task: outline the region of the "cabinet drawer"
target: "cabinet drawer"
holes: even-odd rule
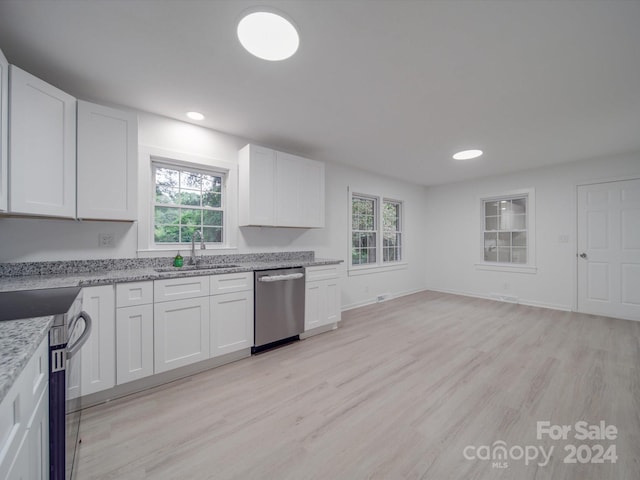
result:
[[[194,277],[179,278],[154,281],[154,302],[160,302],[206,296],[209,296],[209,276],[198,276]]]
[[[116,306],[119,308],[153,303],[153,281],[144,281],[142,282],[121,283],[116,285]]]
[[[321,280],[335,279],[339,277],[339,267],[336,265],[328,265],[324,266],[307,267],[305,268],[306,276],[306,282],[320,281]]]
[[[249,290],[253,290],[253,279],[254,277],[253,272],[242,272],[240,273],[214,275],[210,277],[210,294],[213,295],[236,292]]]

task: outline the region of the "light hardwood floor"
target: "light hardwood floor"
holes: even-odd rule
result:
[[[77,479],[350,479],[557,479],[596,480],[640,479],[640,323],[496,302],[432,292],[425,292],[343,313],[340,329],[120,400],[84,410]],[[491,461],[464,459],[464,447],[490,445],[502,440],[510,450],[514,447],[555,447],[548,465],[507,458],[508,468],[493,468]],[[617,427],[619,436],[613,441],[577,441],[571,432],[567,441],[536,438],[536,422],[547,420],[553,424],[572,425],[581,420],[595,425],[602,420]],[[618,458],[616,464],[564,464],[566,444],[616,446]]]

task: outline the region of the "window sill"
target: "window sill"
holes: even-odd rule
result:
[[[348,272],[348,276],[353,276],[366,275],[391,271],[407,269],[408,267],[408,263],[390,263],[392,264],[383,265],[361,266],[350,266]]]
[[[479,263],[475,265],[475,269],[478,270],[492,271],[507,272],[515,273],[536,274],[537,272],[537,266],[522,265],[498,264]]]

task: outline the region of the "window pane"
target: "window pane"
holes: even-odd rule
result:
[[[525,198],[521,198],[517,199],[513,199],[512,202],[512,211],[517,214],[521,214],[526,213],[526,203],[527,199]]]
[[[182,205],[197,206],[201,206],[201,196],[200,191],[186,190],[182,190],[180,193],[180,202]]]
[[[511,246],[511,233],[509,232],[502,232],[498,233],[498,241],[497,245],[500,246]]]
[[[485,232],[484,235],[484,248],[487,249],[491,249],[495,250],[497,246],[497,233],[489,232]]]
[[[171,187],[156,185],[156,195],[155,199],[156,203],[177,204],[178,202],[177,198],[179,193],[177,189],[172,189]]]
[[[512,250],[512,257],[511,259],[512,263],[516,263],[523,264],[527,263],[527,252],[526,248],[520,247],[514,247]]]
[[[222,189],[222,178],[220,177],[208,175],[202,175],[202,192],[208,192],[221,193]]]
[[[488,247],[490,248],[485,247],[484,252],[484,260],[490,262],[496,262],[497,260],[497,249],[494,247]]]
[[[203,210],[203,225],[216,226],[223,226],[223,212],[218,210],[214,211],[208,210]]]
[[[526,228],[526,215],[522,214],[516,214],[518,215],[513,215],[513,221],[511,229],[516,230],[525,230]]]
[[[189,226],[182,226],[184,227],[180,227],[180,241],[184,243],[190,243],[192,240],[193,235],[196,230],[199,230],[195,227]],[[199,242],[199,237],[196,237],[196,241]]]
[[[384,230],[389,231],[400,231],[400,206],[398,203],[390,202],[384,202],[383,207],[383,224]]]
[[[208,191],[203,194],[202,201],[203,206],[207,207],[220,208],[222,201],[222,195],[219,193]]]
[[[179,216],[180,212],[179,208],[169,207],[155,207],[155,223],[158,224],[170,225],[173,224],[178,224]]]
[[[208,243],[222,243],[222,228],[216,227],[204,227],[203,230],[204,241]]]
[[[180,185],[181,189],[192,189],[200,191],[202,188],[202,175],[200,174],[186,171],[182,171],[180,174]]]
[[[175,226],[170,226],[156,225],[154,231],[154,241],[157,243],[175,243],[179,242],[179,227]]]
[[[496,201],[491,201],[489,202],[485,202],[485,216],[497,216],[498,214],[498,202]]]
[[[499,217],[486,217],[485,220],[485,230],[490,231],[494,230],[498,230],[498,225]]]
[[[511,263],[511,249],[508,247],[499,247],[497,248],[498,252],[498,262],[509,263]]]
[[[526,246],[527,244],[527,233],[525,232],[513,232],[512,236],[513,240],[513,245],[516,246]]]
[[[198,226],[202,224],[202,210],[196,209],[181,209],[181,214],[180,223],[183,225],[198,225]]]

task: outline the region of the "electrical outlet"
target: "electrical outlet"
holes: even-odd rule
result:
[[[99,236],[99,247],[102,248],[112,248],[114,245],[114,235],[111,233],[100,233]]]

